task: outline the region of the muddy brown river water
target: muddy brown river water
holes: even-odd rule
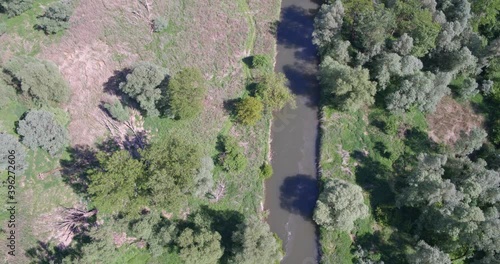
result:
[[[266,182],[266,196],[265,207],[270,213],[268,219],[271,229],[282,239],[284,249],[286,254],[281,263],[286,264],[310,264],[318,262],[319,253],[317,228],[311,218],[318,194],[317,167],[319,150],[318,119],[319,88],[316,76],[317,68],[317,51],[312,43],[313,21],[318,8],[318,1],[302,0],[282,0],[281,17],[277,32],[278,45],[275,71],[284,73],[289,81],[289,87],[297,97],[295,109],[287,107],[274,115],[271,134],[272,138],[272,165],[274,172],[273,176]]]

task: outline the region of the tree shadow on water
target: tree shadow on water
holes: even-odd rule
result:
[[[299,174],[299,175],[287,177],[284,181],[280,188],[280,206],[291,213],[303,216],[307,220],[311,220],[318,196],[318,192],[319,192],[317,179],[307,175],[303,175]]]

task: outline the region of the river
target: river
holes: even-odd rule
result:
[[[318,195],[317,170],[317,164],[319,151],[318,118],[319,88],[316,77],[317,69],[317,52],[311,40],[311,36],[313,29],[313,20],[318,8],[318,1],[302,0],[282,0],[281,17],[277,30],[277,53],[275,71],[284,73],[289,81],[289,87],[297,97],[295,109],[287,107],[274,115],[271,133],[272,165],[274,174],[266,183],[266,195],[265,208],[269,211],[268,222],[272,231],[282,239],[286,254],[281,264],[308,264],[317,263],[319,255],[317,228],[311,218]]]

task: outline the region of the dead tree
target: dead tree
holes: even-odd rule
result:
[[[62,215],[62,220],[57,223],[58,228],[62,229],[64,235],[67,240],[70,236],[74,236],[87,230],[90,225],[89,218],[90,218],[98,213],[98,209],[89,210],[91,211],[86,211],[75,208],[64,208]]]

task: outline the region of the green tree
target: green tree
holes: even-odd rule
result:
[[[123,122],[128,121],[129,119],[129,113],[128,109],[121,104],[121,102],[117,101],[115,103],[111,104],[108,103],[104,104],[104,108],[108,111],[112,118],[118,121]]]
[[[59,124],[52,113],[42,110],[32,110],[27,113],[25,117],[19,121],[17,132],[22,138],[22,142],[31,149],[35,149],[39,147],[49,152],[50,155],[54,156],[60,153],[68,142],[68,137],[66,129]]]
[[[49,5],[45,10],[44,14],[38,18],[36,28],[45,32],[45,34],[55,34],[61,31],[68,29],[70,25],[69,20],[73,12],[73,4],[71,0],[60,0]]]
[[[135,66],[130,73],[126,75],[126,80],[119,85],[120,90],[137,101],[142,109],[150,116],[158,116],[159,112],[157,108],[157,103],[161,98],[162,88],[161,86],[167,74],[167,70],[153,64],[146,62],[141,62]]]
[[[398,89],[388,95],[386,98],[387,109],[394,112],[408,111],[411,107],[416,106],[420,110],[424,112],[430,112],[434,111],[441,98],[451,92],[448,85],[451,80],[451,75],[447,73],[439,73],[435,75],[429,72],[418,72],[418,73],[404,78],[399,84]]]
[[[98,158],[100,165],[98,169],[91,171],[89,175],[90,183],[88,188],[88,192],[93,202],[100,212],[111,214],[125,213],[126,214],[139,212],[140,206],[145,206],[146,204],[141,193],[141,186],[138,186],[139,179],[144,178],[145,174],[143,165],[140,161],[133,158],[130,153],[124,150],[120,150],[110,155],[99,153]]]
[[[168,19],[167,19],[163,17],[156,17],[152,22],[153,32],[157,33],[165,31],[168,27],[169,22]]]
[[[313,217],[315,222],[322,227],[350,232],[354,227],[354,222],[358,219],[368,217],[368,208],[365,204],[361,187],[339,179],[329,179],[325,182],[323,190],[320,194],[317,202]]]
[[[427,8],[423,8],[421,1],[415,0],[402,1],[398,0],[394,8],[397,19],[396,34],[400,36],[406,33],[413,39],[413,45],[412,54],[417,57],[421,57],[436,46],[436,39],[440,31],[440,25],[436,22],[433,21],[432,13]]]
[[[374,96],[376,92],[376,83],[369,80],[369,74],[368,70],[360,68],[353,68],[343,65],[329,57],[325,57],[323,61],[320,65],[319,75],[320,77],[320,83],[322,86],[324,91],[334,105],[345,111],[355,111],[364,105],[371,105],[374,101]]]
[[[271,177],[273,173],[273,170],[271,165],[266,162],[260,168],[260,177],[263,179],[267,179]]]
[[[18,140],[15,136],[8,134],[4,133],[0,133],[0,171],[4,171],[8,169],[10,164],[10,171],[14,171],[18,175],[22,175],[27,167],[26,160],[26,152],[25,148]],[[11,159],[8,158],[11,156]]]
[[[2,12],[3,12],[12,17],[13,16],[17,16],[31,8],[32,8],[34,0],[0,0],[0,5]]]
[[[259,69],[265,71],[271,71],[272,69],[273,64],[271,58],[267,55],[254,55],[252,58],[252,68],[257,69]]]
[[[256,87],[256,95],[261,98],[265,106],[273,110],[280,110],[287,104],[294,106],[295,101],[295,97],[287,86],[287,80],[284,74],[280,73],[268,73],[261,77]]]
[[[262,118],[262,114],[264,107],[261,101],[257,98],[248,96],[243,99],[237,103],[235,107],[236,117],[237,121],[242,124],[252,126]]]
[[[241,264],[266,263],[277,263],[282,259],[281,248],[280,244],[274,236],[266,222],[252,217],[247,219],[245,222],[239,225],[237,231],[233,233],[232,240],[235,245],[242,245],[240,249],[235,247],[234,257],[228,263]]]
[[[203,102],[206,92],[205,81],[200,71],[194,68],[185,68],[179,72],[169,81],[166,99],[166,104],[168,107],[167,113],[172,115],[176,118],[181,119],[188,119],[196,116],[203,110]]]
[[[429,246],[425,241],[419,241],[416,247],[416,252],[408,256],[408,262],[411,264],[451,264],[451,261],[448,255],[444,253],[437,248]]]
[[[196,145],[174,136],[151,145],[148,149],[142,152],[143,160],[146,165],[146,174],[145,185],[154,205],[163,207],[168,206],[177,209],[185,202],[186,194],[192,192],[195,185],[194,179],[198,173],[201,167],[202,154],[200,148]]]
[[[483,35],[491,39],[498,35],[500,31],[500,24],[498,21],[498,17],[500,13],[500,0],[476,0],[471,2],[471,8],[474,14],[471,23],[474,30],[479,32]]]
[[[221,238],[220,234],[217,232],[208,230],[203,228],[199,230],[194,230],[190,228],[184,229],[176,240],[176,242],[180,249],[180,256],[186,264],[210,264],[217,263],[223,254],[223,250],[220,244]]]
[[[343,22],[344,12],[344,8],[341,1],[336,1],[332,4],[323,4],[318,12],[317,16],[315,17],[314,24],[315,29],[312,35],[313,39],[313,42],[323,53],[327,51],[335,40],[340,38],[339,35]]]
[[[221,153],[219,155],[219,163],[223,168],[225,170],[229,172],[239,172],[245,169],[247,165],[247,161],[246,157],[244,153],[244,149],[238,145],[238,143],[235,138],[228,136],[220,136]]]
[[[486,139],[487,135],[486,131],[481,128],[477,127],[473,129],[468,133],[464,133],[466,132],[461,130],[460,137],[456,142],[454,148],[454,153],[460,155],[467,155],[471,154],[474,150],[478,150],[482,146]]]
[[[195,184],[193,194],[198,197],[203,197],[212,190],[214,185],[213,174],[213,170],[215,166],[212,158],[208,157],[203,157],[201,160],[201,165],[199,170],[197,174],[195,175],[194,180]]]
[[[41,60],[31,57],[15,57],[5,64],[4,70],[12,79],[12,83],[19,89],[21,93],[31,98],[37,103],[42,105],[46,105],[52,102],[57,103],[65,103],[69,98],[70,91],[67,83],[61,75],[57,66],[52,62]]]
[[[376,4],[372,10],[360,13],[353,25],[351,36],[355,36],[351,40],[352,44],[358,47],[364,52],[372,52],[384,45],[384,40],[389,37],[395,26],[395,18],[392,10],[384,8],[383,4]]]

